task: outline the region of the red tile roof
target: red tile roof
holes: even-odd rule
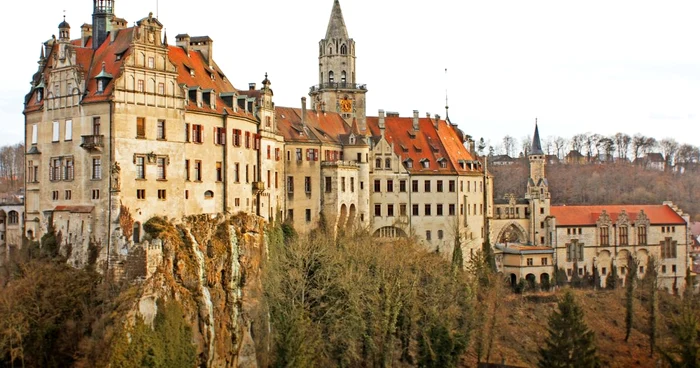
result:
[[[122,65],[132,51],[134,27],[130,27],[122,30],[118,30],[113,42],[105,42],[96,50],[91,49],[91,40],[88,40],[86,47],[81,47],[82,40],[72,40],[71,44],[76,56],[76,62],[80,70],[86,74],[86,87],[87,91],[81,103],[101,102],[111,100],[114,86],[114,81],[122,75]],[[179,46],[168,46],[168,55],[170,60],[176,67],[178,71],[177,83],[193,87],[199,86],[203,90],[211,89],[216,93],[216,107],[212,108],[209,103],[203,103],[201,107],[197,106],[196,101],[191,101],[186,108],[191,111],[196,111],[223,114],[225,108],[229,115],[235,115],[255,119],[252,113],[247,113],[241,108],[236,112],[221,99],[219,94],[223,92],[237,93],[238,91],[225,77],[225,75],[215,63],[210,66],[199,51],[191,50],[189,55]],[[107,83],[103,93],[97,94],[97,82],[95,78],[102,70],[103,62],[105,67],[105,71],[113,76],[113,80]],[[54,60],[51,54],[57,51],[57,47],[53,47],[46,59],[47,64],[42,72],[48,85],[50,71],[54,64]],[[44,100],[40,103],[36,103],[36,94],[32,93],[25,109],[28,112],[41,109]],[[36,83],[42,74],[36,74]],[[194,70],[194,76],[190,75],[190,70]],[[45,95],[49,92],[47,88]]]
[[[307,110],[304,121],[305,129],[302,126],[302,113],[300,108],[276,107],[275,110],[278,133],[284,137],[285,141],[304,142],[330,143],[341,144],[341,135],[350,134],[351,128],[338,113],[330,113],[316,112],[312,110]]]
[[[556,217],[556,222],[558,226],[594,226],[604,210],[610,216],[613,223],[616,223],[618,217],[623,210],[626,212],[632,222],[636,221],[637,217],[642,210],[649,219],[652,225],[680,225],[685,224],[685,220],[671,208],[665,205],[602,205],[598,206],[551,206],[551,212],[552,216]]]
[[[438,121],[436,129],[434,118],[419,118],[417,131],[413,131],[413,117],[407,117],[387,116],[385,120],[385,131],[384,136],[388,143],[394,145],[395,153],[401,157],[402,161],[409,159],[413,160],[413,167],[408,169],[413,174],[452,174],[457,173],[464,174],[481,172],[480,166],[474,171],[470,170],[467,164],[463,170],[459,161],[474,161],[475,159],[464,146],[455,127],[443,120]],[[373,136],[380,136],[379,117],[367,117],[367,125]],[[444,159],[448,162],[446,168],[441,168],[438,162],[439,159]],[[429,160],[429,167],[425,168],[420,164],[423,159]]]

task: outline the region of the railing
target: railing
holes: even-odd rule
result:
[[[311,87],[310,90],[312,92],[317,90],[326,89],[352,89],[367,90],[366,84],[361,84],[342,82],[327,82],[329,83],[324,83]]]
[[[86,149],[93,149],[99,147],[103,147],[103,135],[84,135],[80,137],[82,137],[82,141],[81,146],[82,147]]]

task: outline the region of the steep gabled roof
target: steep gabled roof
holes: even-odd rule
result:
[[[552,216],[556,217],[556,222],[558,226],[595,226],[597,221],[604,210],[609,216],[614,224],[618,217],[624,210],[632,223],[636,220],[639,214],[643,210],[652,225],[680,225],[685,224],[685,220],[669,206],[663,205],[599,205],[597,206],[551,206],[551,212]]]
[[[300,108],[276,107],[275,110],[278,133],[284,137],[285,141],[294,142],[309,142],[322,143],[341,144],[341,137],[350,133],[351,129],[338,113],[330,113],[316,112],[312,110],[307,110],[302,125],[302,111]]]
[[[388,143],[393,145],[395,153],[404,161],[411,159],[414,164],[412,168],[406,168],[413,174],[448,174],[480,172],[481,168],[471,171],[467,165],[462,170],[459,161],[476,161],[463,145],[454,127],[444,120],[437,121],[437,127],[433,118],[419,118],[417,131],[413,131],[413,117],[407,117],[389,116],[384,118],[385,126],[384,136]],[[373,137],[381,136],[378,117],[367,117],[367,125]],[[437,161],[442,158],[446,159],[446,167],[441,167]],[[426,158],[429,162],[429,167],[425,168],[419,163]]]

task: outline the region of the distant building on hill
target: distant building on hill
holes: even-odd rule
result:
[[[635,159],[634,164],[650,170],[665,171],[666,167],[666,161],[661,153],[647,153],[645,156]]]
[[[551,206],[549,188],[545,173],[545,159],[536,149],[529,155],[530,167],[530,176],[524,198],[511,194],[504,200],[494,200],[494,210],[490,223],[490,238],[497,252],[497,265],[514,284],[524,280],[533,286],[537,284],[549,284],[558,269],[562,269],[569,279],[575,275],[593,280],[599,287],[605,287],[614,270],[618,277],[623,278],[628,271],[628,256],[635,257],[639,262],[638,276],[642,277],[646,274],[648,261],[651,255],[658,260],[660,285],[670,291],[684,290],[686,269],[690,266],[689,216],[670,202],[657,205],[635,205]],[[540,146],[538,128],[536,127],[532,145],[534,149]]]

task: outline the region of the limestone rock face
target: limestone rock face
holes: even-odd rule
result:
[[[267,366],[267,350],[269,344],[267,312],[264,308],[261,269],[267,254],[263,219],[243,214],[233,216],[223,216],[199,215],[186,218],[177,224],[157,217],[144,224],[144,229],[152,239],[151,244],[162,243],[162,257],[149,257],[146,267],[156,269],[145,280],[132,314],[139,313],[147,323],[151,323],[157,312],[157,299],[179,301],[185,314],[185,318],[192,328],[194,341],[198,351],[199,366],[214,367],[250,367]]]

